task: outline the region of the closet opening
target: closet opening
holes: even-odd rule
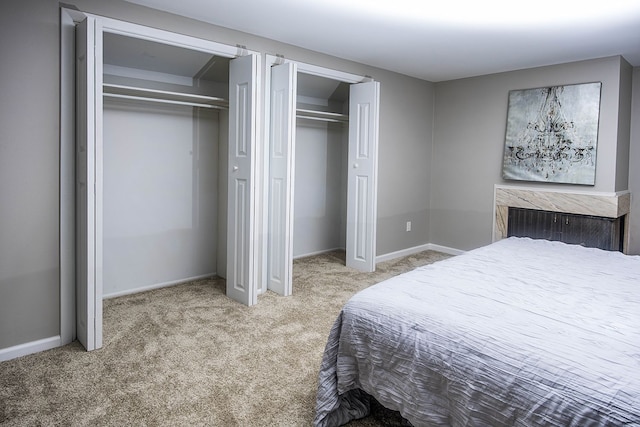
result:
[[[296,123],[294,197],[293,259],[335,250],[346,250],[347,175],[347,169],[349,118],[349,87],[347,83],[323,77],[299,72],[297,76]]]
[[[229,59],[198,51],[105,31],[103,38],[103,298],[113,297],[225,273],[223,263],[226,244],[224,223],[226,208],[226,182],[227,158],[219,153],[228,146],[228,103]]]
[[[116,296],[213,275],[226,278],[226,295],[246,305],[256,304],[255,249],[255,167],[257,100],[260,56],[255,52],[202,39],[62,8],[61,13],[61,196],[60,211],[61,245],[61,314],[70,311],[76,315],[61,319],[61,330],[67,342],[77,337],[88,351],[102,347],[102,297]]]
[[[292,270],[294,258],[344,248],[346,266],[366,272],[375,270],[378,120],[379,112],[379,83],[369,78],[267,55],[267,135],[269,151],[265,157],[266,239],[264,253],[266,287],[281,295],[290,295],[292,291]]]

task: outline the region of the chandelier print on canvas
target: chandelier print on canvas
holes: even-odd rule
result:
[[[506,179],[589,185],[595,185],[595,171],[601,83],[592,83],[549,87],[510,91],[503,165],[503,176]]]

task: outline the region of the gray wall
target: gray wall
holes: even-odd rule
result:
[[[59,335],[59,281],[59,88],[58,3],[53,1],[26,0],[22,1],[3,2],[0,17],[0,124],[0,349],[10,346]]]
[[[630,99],[626,94],[631,88],[631,68],[620,56],[602,59],[531,69],[438,83],[435,90],[434,160],[431,169],[431,208],[429,242],[466,251],[490,243],[492,239],[493,209],[493,192],[495,184],[516,184],[599,192],[613,192],[627,189],[629,109]],[[600,116],[596,166],[596,186],[554,185],[503,180],[501,174],[509,90],[602,81]]]
[[[618,145],[616,163],[616,191],[629,190],[630,152],[630,142],[631,120],[633,72],[633,67],[623,59],[621,59],[620,70],[619,111],[618,109],[618,128],[617,139]]]
[[[434,129],[434,84],[416,84],[414,80],[407,77],[397,78],[391,73],[379,72],[374,76],[381,81],[379,158],[378,165],[378,203],[377,254],[381,255],[429,243],[428,235],[430,212],[429,204],[431,188],[429,184],[434,177],[432,172],[433,154],[432,140]],[[405,232],[406,221],[412,221],[412,232]]]

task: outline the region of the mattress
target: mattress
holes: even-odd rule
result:
[[[315,426],[336,426],[367,415],[371,396],[387,408],[398,411],[415,426],[640,426],[640,257],[561,243],[512,237],[449,259],[425,266],[370,287],[353,296],[343,307],[330,332],[319,374]]]

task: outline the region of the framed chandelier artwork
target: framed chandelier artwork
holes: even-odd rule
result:
[[[595,185],[596,159],[601,83],[590,83],[509,91],[507,123],[503,164],[503,179],[589,185]]]

